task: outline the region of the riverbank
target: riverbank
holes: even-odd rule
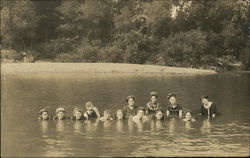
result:
[[[71,72],[94,73],[126,73],[147,74],[213,74],[217,73],[213,70],[206,70],[190,68],[170,67],[166,66],[148,65],[131,64],[117,63],[56,63],[46,62],[43,62],[39,63],[1,63],[1,74],[12,73],[24,73],[29,72],[33,73],[46,72]]]

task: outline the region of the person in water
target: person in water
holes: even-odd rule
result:
[[[215,117],[216,115],[216,107],[215,103],[211,102],[208,100],[208,96],[202,96],[201,95],[200,100],[202,104],[200,111],[201,115],[210,116]]]
[[[38,112],[39,114],[39,118],[37,119],[42,120],[50,120],[51,118],[49,114],[48,108],[46,107],[44,108],[43,108]]]
[[[157,100],[158,97],[157,92],[152,92],[150,93],[151,99],[151,101],[147,103],[146,108],[146,114],[150,115],[154,115],[156,112],[156,111],[160,110],[160,105]]]
[[[83,116],[83,112],[80,107],[75,107],[73,111],[73,116],[70,118],[73,120],[84,120],[87,119]]]
[[[87,111],[84,113],[84,117],[88,119],[89,121],[89,119],[93,119],[100,118],[100,114],[98,110],[93,104],[92,102],[87,102],[85,105]]]
[[[101,121],[114,120],[111,118],[111,114],[110,110],[106,109],[105,111],[104,109],[103,117],[100,118]]]
[[[167,109],[166,116],[167,114],[167,117],[171,115],[178,115],[181,119],[182,115],[182,107],[181,105],[177,103],[176,98],[176,94],[172,93],[169,93],[167,97],[168,101],[169,99],[170,104]]]
[[[157,110],[159,111],[156,111],[155,116],[155,120],[161,121],[164,120],[164,116],[162,111],[161,110]]]
[[[185,121],[191,121],[192,122],[196,121],[192,116],[192,112],[189,110],[188,110],[184,112],[184,117],[183,121],[187,122]]]
[[[132,120],[136,123],[142,123],[148,120],[147,116],[143,115],[145,114],[145,108],[144,107],[140,107],[139,109],[138,107],[138,111],[136,115],[134,116],[133,116]]]
[[[120,109],[119,109],[116,111],[115,120],[124,120],[124,115],[122,110]]]
[[[62,107],[58,107],[56,110],[55,114],[57,115],[55,116],[54,116],[53,120],[65,120],[66,119],[65,114],[65,109]]]
[[[123,107],[123,113],[125,118],[127,119],[131,116],[135,116],[136,115],[138,111],[138,107],[136,106],[135,105],[135,97],[131,95],[132,96],[128,96],[126,99],[126,102],[129,104]]]

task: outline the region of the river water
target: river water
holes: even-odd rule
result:
[[[72,157],[109,156],[249,156],[249,150],[250,90],[250,73],[227,73],[211,75],[154,75],[110,74],[106,73],[92,74],[70,73],[23,73],[25,74],[6,75],[2,75],[1,80],[1,156],[39,157],[68,156]],[[149,91],[157,91],[159,95],[159,103],[165,108],[168,102],[166,97],[169,92],[175,92],[177,95],[177,100],[186,109],[192,110],[196,118],[196,122],[186,123],[179,119],[169,119],[163,122],[149,121],[142,126],[138,126],[130,121],[125,121],[95,122],[89,123],[69,120],[61,121],[37,121],[38,111],[40,107],[47,106],[50,108],[50,112],[53,116],[56,107],[60,105],[65,107],[67,116],[71,116],[73,107],[77,105],[83,107],[87,101],[92,101],[102,114],[104,109],[111,109],[112,113],[126,105],[125,98],[132,93],[136,98],[135,103],[139,106],[144,106],[149,100]],[[210,100],[216,102],[219,114],[215,119],[202,118],[196,115],[199,111],[200,107],[199,96],[204,94],[210,96]]]

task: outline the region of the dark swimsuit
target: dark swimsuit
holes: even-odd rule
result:
[[[216,114],[216,107],[215,103],[212,103],[209,109],[210,111],[210,116],[212,116],[212,114]],[[208,109],[206,109],[202,104],[200,111],[202,115],[204,115],[208,116]]]
[[[168,106],[167,110],[169,111],[170,115],[175,115],[179,114],[179,111],[182,110],[182,106],[179,104],[178,103],[176,107],[174,107],[171,105]]]
[[[126,118],[126,119],[130,117],[128,116],[132,116],[130,115],[135,116],[136,115],[138,111],[138,107],[136,106],[133,107],[133,109],[130,109],[128,105],[127,105],[123,107],[124,118]]]
[[[153,104],[152,102],[148,102],[146,108],[146,113],[150,115],[154,115],[157,111],[161,109],[159,103],[155,103]],[[155,105],[156,105],[156,107],[152,107]]]
[[[80,119],[77,119],[79,120],[85,120],[87,119],[83,116],[82,115]],[[76,118],[77,117],[73,116],[72,115],[71,120],[77,120]]]

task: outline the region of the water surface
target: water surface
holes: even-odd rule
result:
[[[65,73],[23,73],[25,74],[7,75],[1,77],[1,155],[4,156],[38,157],[68,156],[72,157],[97,156],[249,156],[249,138],[250,102],[249,98],[250,94],[249,73],[233,73],[209,75],[150,75],[114,74],[103,73],[97,74]],[[37,113],[40,107],[49,106],[52,116],[56,108],[59,104],[67,109],[66,115],[71,116],[74,106],[77,105],[83,107],[84,103],[91,100],[98,108],[101,113],[106,109],[110,109],[113,113],[118,109],[126,105],[125,99],[128,95],[132,94],[136,96],[136,104],[143,107],[149,99],[149,91],[157,91],[159,95],[159,101],[161,105],[166,108],[167,102],[166,96],[170,92],[175,92],[177,95],[177,100],[186,109],[191,109],[196,115],[200,110],[199,96],[205,94],[209,96],[212,101],[216,102],[220,115],[214,119],[205,119],[195,115],[197,122],[185,123],[178,119],[169,119],[163,122],[150,121],[139,127],[131,121],[126,121],[94,122],[90,123],[73,121],[69,120],[63,121],[37,121]]]

